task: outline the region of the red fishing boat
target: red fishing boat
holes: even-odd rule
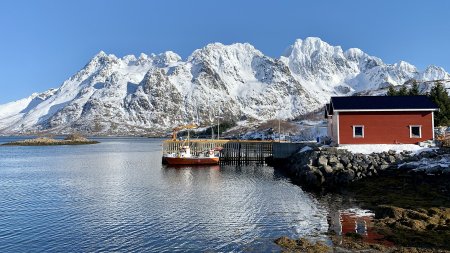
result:
[[[173,129],[172,140],[175,141],[177,140],[177,132],[184,129],[188,129],[186,142],[184,142],[179,150],[175,153],[163,154],[163,163],[166,163],[170,165],[212,165],[219,164],[219,154],[223,147],[218,147],[200,152],[196,152],[196,155],[191,154],[190,148],[189,137],[190,135],[189,130],[197,127],[196,123],[188,125],[177,127]]]
[[[212,149],[198,155],[194,157],[190,152],[190,146],[183,146],[178,154],[174,153],[175,154],[168,154],[164,156],[165,162],[170,165],[213,165],[219,163],[219,158],[216,154],[216,151],[220,151],[217,149]]]

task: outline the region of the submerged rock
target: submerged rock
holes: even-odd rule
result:
[[[306,239],[305,238],[293,239],[286,237],[281,237],[277,239],[274,242],[285,250],[289,252],[297,252],[318,253],[325,253],[332,252],[333,249],[330,247],[321,242],[319,242],[313,243]]]

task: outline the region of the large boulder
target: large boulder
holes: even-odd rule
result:
[[[324,156],[319,156],[318,161],[317,159],[317,163],[320,169],[320,167],[324,167],[328,166],[328,159]]]
[[[355,172],[352,170],[341,170],[337,175],[337,176],[336,180],[338,184],[342,184],[344,185],[350,183],[355,177]]]

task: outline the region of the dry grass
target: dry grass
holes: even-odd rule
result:
[[[257,130],[265,130],[270,128],[274,129],[274,131],[278,132],[278,128],[280,125],[280,129],[281,127],[283,133],[294,133],[298,132],[298,126],[288,121],[280,120],[282,121],[276,120],[269,120],[263,123],[258,126]]]

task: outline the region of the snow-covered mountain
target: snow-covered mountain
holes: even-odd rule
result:
[[[395,64],[386,64],[380,59],[355,48],[344,51],[338,46],[332,46],[316,37],[295,41],[280,58],[276,59],[266,56],[251,45],[238,43],[230,45],[215,43],[194,51],[185,61],[175,53],[170,51],[156,55],[148,55],[142,54],[138,57],[131,55],[121,58],[101,52],[92,58],[85,67],[67,80],[57,89],[52,89],[46,92],[0,106],[0,134],[21,134],[37,132],[67,133],[74,131],[97,134],[160,134],[175,126],[194,122],[208,126],[218,114],[228,121],[251,120],[266,120],[275,118],[292,119],[322,107],[332,95],[348,95],[358,92],[378,89],[391,85],[401,85],[412,78],[422,81],[442,79],[450,79],[450,75],[442,68],[431,66],[421,72],[412,65],[402,61]]]

